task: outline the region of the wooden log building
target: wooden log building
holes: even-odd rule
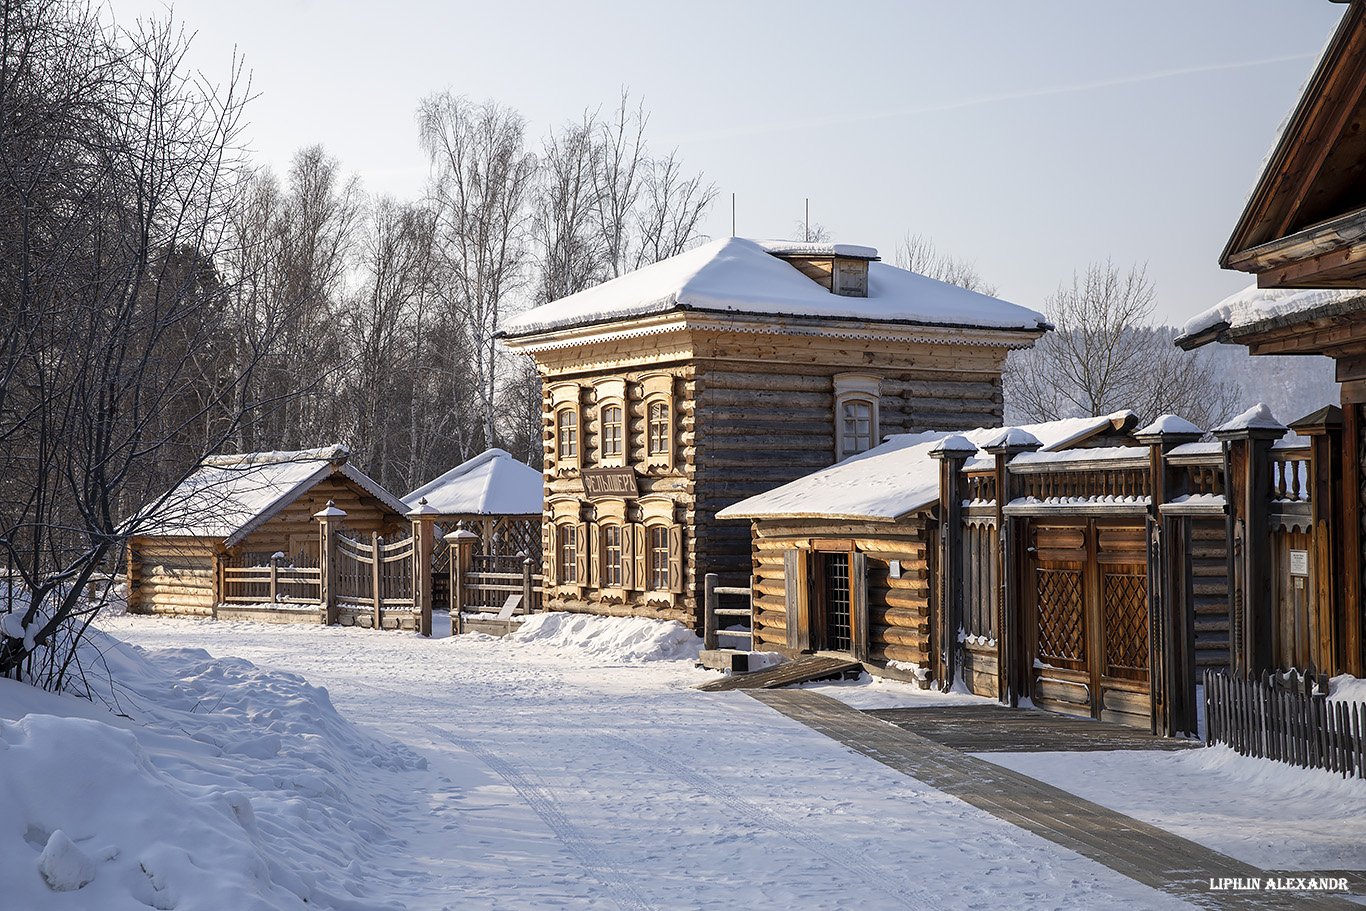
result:
[[[223,456],[207,459],[201,468],[137,520],[135,533],[129,538],[127,564],[129,612],[213,616],[224,599],[224,575],[230,563],[246,566],[268,566],[275,553],[317,567],[320,545],[319,522],[313,516],[330,505],[345,512],[347,526],[359,532],[387,535],[408,525],[403,503],[349,463],[345,447]]]
[[[1263,453],[1279,435],[1275,423],[1252,431],[1236,452],[1230,482],[1242,477],[1243,489],[1230,503],[1229,537],[1245,556],[1234,566],[1235,606],[1230,612],[1236,639],[1235,669],[1242,677],[1312,661],[1319,670],[1361,676],[1366,668],[1366,508],[1366,290],[1366,77],[1366,1],[1352,0],[1283,128],[1221,256],[1221,266],[1254,274],[1257,284],[1190,320],[1176,343],[1188,350],[1214,341],[1244,345],[1253,354],[1325,356],[1335,360],[1341,402],[1290,425],[1310,439],[1314,474],[1301,500],[1268,493],[1286,490],[1285,481],[1254,473],[1266,460]],[[1308,632],[1314,641],[1292,644]],[[1287,513],[1298,503],[1302,516]]]
[[[548,604],[557,609],[674,619],[699,627],[704,575],[718,572],[725,584],[745,584],[751,569],[748,523],[717,516],[726,506],[874,447],[887,434],[929,429],[967,429],[1000,420],[1002,403],[1000,371],[1007,351],[1028,346],[1049,327],[1036,312],[883,264],[871,247],[752,241],[729,237],[520,315],[503,325],[503,341],[511,350],[533,356],[544,383],[544,566]]]

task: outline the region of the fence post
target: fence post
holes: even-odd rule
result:
[[[1027,556],[1019,519],[1007,517],[1003,510],[1013,499],[1018,482],[1008,469],[1008,463],[1017,454],[1039,450],[1043,444],[1027,431],[1013,427],[1004,430],[981,448],[994,457],[996,474],[996,518],[1000,545],[996,557],[1001,589],[996,595],[998,626],[998,700],[1016,708],[1022,696],[1032,696],[1032,675],[1025,666],[1022,608]]]
[[[345,518],[348,513],[336,507],[334,501],[330,500],[325,508],[313,516],[319,520],[321,540],[320,547],[320,592],[321,620],[326,625],[336,625],[339,620],[337,607],[338,577],[339,562],[337,552],[337,530],[341,519]]]
[[[382,629],[381,553],[380,536],[378,531],[371,531],[371,591],[373,602],[373,628],[377,630]]]
[[[463,631],[461,615],[465,600],[464,585],[477,535],[467,530],[462,520],[458,525],[457,530],[444,536],[444,540],[450,545],[451,551],[449,566],[451,578],[451,599],[450,612],[452,627],[452,635],[460,635]]]
[[[1263,405],[1214,430],[1224,447],[1230,535],[1229,546],[1233,571],[1230,588],[1230,655],[1233,668],[1240,676],[1255,679],[1263,670],[1274,669],[1274,606],[1272,586],[1270,507],[1273,492],[1270,460],[1272,444],[1286,433],[1287,428],[1276,420]]]
[[[704,578],[704,649],[713,650],[717,649],[717,625],[716,610],[718,606],[718,596],[715,590],[720,577],[714,573],[707,573]]]
[[[275,552],[270,558],[269,596],[268,597],[271,604],[276,604],[279,600],[278,581],[279,569],[279,562],[284,556],[282,552]]]
[[[962,470],[967,459],[976,454],[976,446],[964,437],[955,434],[942,439],[928,454],[940,463],[940,508],[939,615],[936,619],[940,664],[940,689],[947,693],[958,675],[958,634],[964,623],[964,592],[966,569],[964,562],[964,526],[962,514],[963,488]]]
[[[419,634],[428,637],[432,636],[432,574],[431,559],[433,540],[433,527],[438,511],[423,497],[415,509],[407,514],[411,520],[414,543],[412,562],[414,606],[419,614]]]
[[[1184,519],[1163,517],[1162,505],[1189,491],[1189,472],[1169,465],[1166,457],[1175,446],[1196,441],[1204,434],[1201,428],[1173,415],[1166,415],[1134,433],[1135,439],[1150,448],[1150,532],[1148,550],[1149,655],[1149,681],[1152,711],[1152,732],[1172,736],[1178,733],[1193,734],[1196,730],[1199,709],[1195,702],[1194,603],[1187,595],[1186,574],[1187,551]]]
[[[522,588],[524,612],[528,614],[532,613],[533,607],[534,586],[532,577],[534,561],[525,552],[518,554],[523,558],[521,562],[522,568]]]

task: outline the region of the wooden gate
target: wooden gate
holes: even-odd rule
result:
[[[337,601],[342,623],[378,628],[413,628],[416,623],[416,604],[414,594],[414,559],[416,539],[409,530],[400,531],[386,538],[374,533],[367,536],[344,528],[337,536]]]
[[[1150,725],[1151,701],[1149,682],[1150,657],[1145,526],[1129,520],[1093,518],[1033,519],[1029,524],[1030,567],[1026,587],[1026,645],[1031,667],[1032,699],[1042,708],[1145,727]]]

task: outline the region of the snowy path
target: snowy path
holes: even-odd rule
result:
[[[197,647],[300,673],[328,689],[342,713],[406,744],[429,759],[427,771],[405,773],[412,800],[398,802],[392,823],[407,845],[377,848],[370,875],[386,896],[412,909],[469,907],[519,909],[826,908],[857,902],[861,908],[995,908],[1007,894],[1012,907],[1176,908],[1188,906],[1001,821],[839,745],[739,693],[701,694],[689,688],[706,677],[685,661],[622,662],[567,649],[473,637],[437,640],[355,630],[126,618],[102,624],[115,635],[146,647]]]

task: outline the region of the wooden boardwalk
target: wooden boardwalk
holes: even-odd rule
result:
[[[749,690],[751,696],[778,711],[882,763],[1017,826],[1100,863],[1132,879],[1211,911],[1226,909],[1357,909],[1362,907],[1342,895],[1299,891],[1220,891],[1211,888],[1211,880],[1265,880],[1273,874],[1021,774],[938,743],[822,695],[802,690]],[[1348,888],[1358,892],[1366,888],[1366,878],[1358,872],[1348,875]]]
[[[1159,737],[1142,730],[1122,725],[1028,709],[1014,709],[1000,705],[971,704],[867,710],[869,714],[945,746],[967,753],[1129,750],[1181,750],[1204,746],[1200,741]]]

